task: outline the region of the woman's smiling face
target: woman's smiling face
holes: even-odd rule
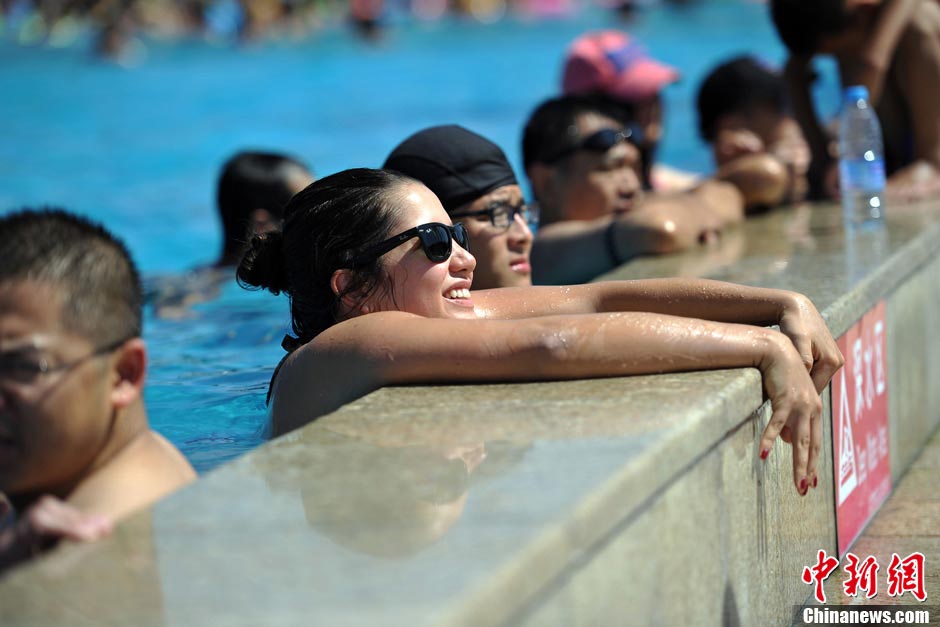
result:
[[[435,263],[428,258],[418,237],[414,237],[384,255],[381,260],[387,279],[388,289],[378,290],[364,302],[370,312],[396,310],[403,311],[431,318],[476,318],[470,291],[476,260],[454,240],[450,257],[446,260]],[[391,194],[398,207],[396,220],[389,234],[393,236],[420,225],[434,222],[450,225],[451,221],[437,197],[426,186],[416,183],[407,183]]]

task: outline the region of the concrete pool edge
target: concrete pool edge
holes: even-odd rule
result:
[[[578,382],[381,390],[301,430],[266,445],[154,508],[161,534],[191,535],[195,541],[260,516],[268,523],[278,517],[253,511],[247,502],[230,511],[241,484],[261,466],[300,475],[310,451],[328,431],[357,436],[382,432],[382,438],[445,440],[456,431],[467,437],[527,442],[536,449],[499,479],[507,485],[492,491],[503,497],[519,486],[531,486],[531,473],[553,471],[535,455],[549,445],[576,470],[602,453],[621,460],[585,473],[573,493],[546,506],[490,507],[480,518],[463,520],[469,540],[485,543],[502,529],[486,516],[525,516],[508,535],[518,540],[512,553],[466,552],[428,579],[465,566],[478,572],[457,580],[451,595],[415,600],[414,612],[403,608],[400,622],[431,624],[576,624],[626,615],[627,607],[638,623],[668,623],[704,616],[739,616],[746,623],[763,623],[804,598],[807,590],[792,569],[809,561],[815,549],[835,550],[831,481],[803,500],[794,494],[789,475],[788,448],[778,443],[768,466],[757,463],[754,450],[759,422],[766,419],[757,371],[746,370]],[[814,298],[837,335],[882,297],[901,330],[889,333],[889,369],[893,375],[905,362],[922,371],[922,392],[905,406],[902,394],[891,395],[892,475],[901,472],[940,418],[926,413],[939,406],[930,376],[939,373],[940,346],[927,344],[940,308],[940,280],[940,232],[933,207],[910,215],[927,220],[899,233],[889,226],[882,257],[872,250],[869,268],[856,277],[834,276],[847,269],[816,265],[817,279],[754,271],[755,266],[777,269],[778,257],[761,251],[741,257],[746,281],[800,289]],[[80,552],[96,570],[126,560],[134,537],[124,536],[93,547],[66,547],[0,581],[0,605],[14,610],[13,625],[51,618],[52,607],[40,607],[72,580]],[[107,592],[90,586],[77,608],[74,593],[61,595],[57,605],[74,623],[114,621],[134,615],[109,614]],[[319,616],[315,601],[298,592],[280,618],[271,615],[271,624],[298,624]],[[613,273],[621,279],[655,275],[674,260],[644,260]],[[139,624],[165,624],[204,615],[182,604],[158,617],[137,616]],[[245,615],[246,596],[232,587],[229,608],[213,608],[219,621]],[[326,568],[354,586],[355,561],[340,553]],[[782,212],[745,226],[745,233],[775,232],[766,223],[788,219]],[[241,540],[269,541],[250,528],[232,546],[241,546],[247,563],[256,549]],[[351,624],[369,621],[367,608],[350,604],[344,619]],[[824,263],[838,256],[824,245],[827,235],[816,238],[816,254]],[[682,403],[676,397],[705,394],[708,403]],[[734,263],[711,275],[734,280]],[[480,412],[475,425],[460,413],[465,406]],[[807,252],[788,250],[790,268]],[[156,548],[160,561],[182,558]],[[830,291],[839,283],[852,286],[836,296]],[[151,514],[146,512],[127,522],[130,528]],[[451,541],[445,531],[436,548]],[[831,457],[822,466],[831,478]],[[146,591],[131,589],[126,594],[146,596]],[[904,390],[903,384],[892,380],[892,390]],[[205,573],[190,573],[194,579],[213,577]],[[438,407],[444,394],[451,409]],[[344,616],[339,604],[331,616]],[[623,443],[623,451],[606,449]],[[511,420],[525,409],[527,417]]]

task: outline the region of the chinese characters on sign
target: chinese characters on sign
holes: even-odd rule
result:
[[[882,300],[836,341],[845,358],[845,366],[832,380],[832,405],[837,526],[839,555],[843,555],[891,491],[888,420],[885,304]]]
[[[899,597],[909,591],[918,601],[924,602],[926,598],[924,579],[925,571],[925,556],[919,552],[915,552],[902,559],[898,554],[892,553],[891,563],[886,570],[887,596]],[[878,583],[877,574],[880,568],[876,558],[870,555],[863,561],[851,553],[846,553],[843,569],[847,576],[843,583],[843,590],[846,596],[857,597],[860,591],[864,591],[866,598],[874,598],[878,592]],[[814,585],[814,597],[818,603],[824,604],[826,600],[823,584],[836,568],[839,562],[835,557],[828,556],[825,550],[818,550],[816,565],[803,568],[802,581],[809,585]]]

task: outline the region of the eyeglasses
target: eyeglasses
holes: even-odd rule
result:
[[[537,228],[538,222],[538,210],[537,206],[524,203],[513,205],[505,201],[498,201],[481,210],[461,213],[452,213],[451,217],[458,218],[465,217],[488,216],[493,227],[504,230],[508,229],[515,221],[516,215],[521,215],[524,221],[532,228]]]
[[[573,145],[565,148],[551,156],[541,160],[547,164],[554,163],[581,150],[585,150],[603,154],[621,142],[629,141],[635,145],[640,141],[640,134],[638,130],[631,127],[621,129],[605,128],[595,132]]]
[[[364,250],[352,258],[349,263],[353,266],[361,266],[374,260],[397,247],[403,243],[415,237],[419,238],[424,252],[431,262],[440,263],[450,258],[452,251],[452,242],[456,241],[460,246],[469,252],[469,239],[465,226],[460,223],[450,226],[440,223],[427,223],[408,230]]]
[[[131,338],[125,338],[97,349],[81,358],[60,364],[52,365],[45,356],[33,361],[20,355],[0,355],[0,384],[10,383],[22,386],[34,385],[41,378],[55,373],[68,371],[93,358],[112,352],[127,342]]]

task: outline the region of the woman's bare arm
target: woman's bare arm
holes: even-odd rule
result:
[[[774,412],[761,441],[761,450],[769,452],[779,432],[786,426],[794,443],[794,481],[800,491],[814,477],[821,436],[819,395],[791,341],[776,331],[753,326],[722,323],[649,313],[615,313],[508,320],[459,320],[427,319],[400,312],[384,312],[360,317],[336,325],[302,348],[283,366],[275,393],[274,418],[279,433],[322,414],[314,412],[331,404],[334,408],[382,385],[397,384],[554,380],[756,366],[762,373],[765,388]]]
[[[508,288],[475,292],[474,298],[479,314],[487,318],[514,318],[553,315],[626,311],[655,313],[695,318],[719,322],[731,322],[765,326],[780,325],[781,331],[790,338],[804,362],[820,392],[842,362],[842,358],[824,322],[809,299],[795,292],[746,286],[713,280],[669,278],[632,281],[614,281],[565,287]]]

